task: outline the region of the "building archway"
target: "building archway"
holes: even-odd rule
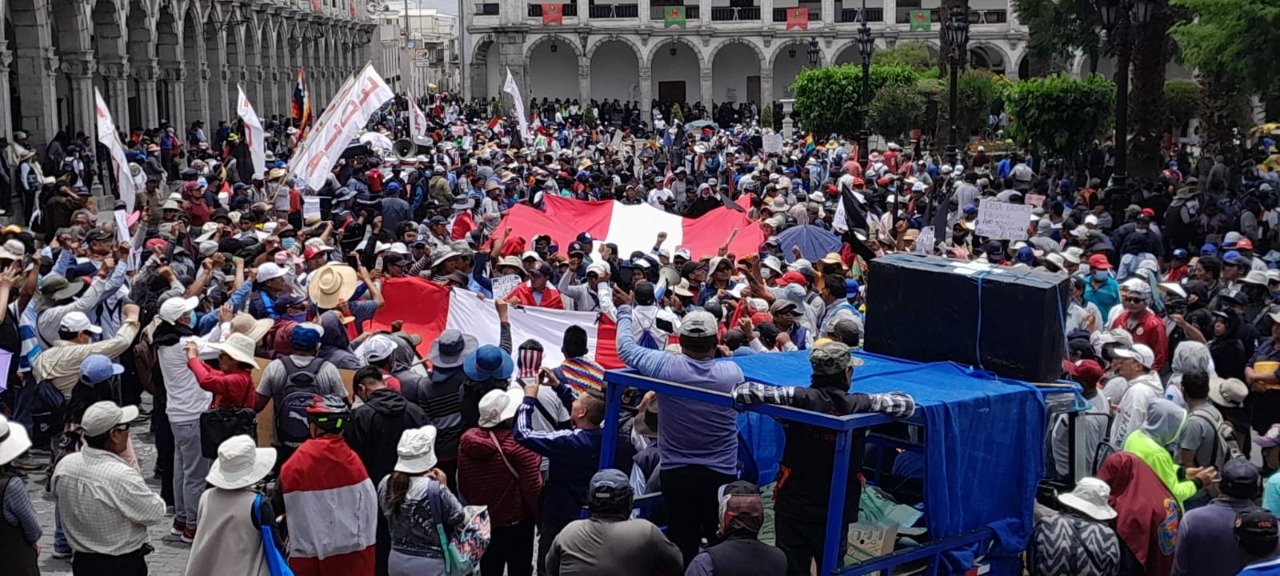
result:
[[[552,34],[542,36],[528,48],[526,79],[529,93],[523,96],[530,99],[581,99],[578,71],[581,53],[576,43],[560,35]]]
[[[33,144],[38,145],[48,142],[57,130],[58,122],[58,92],[54,79],[58,73],[55,60],[50,60],[54,44],[48,0],[8,0],[8,16],[5,33],[14,50],[15,63],[10,72],[11,106],[14,119],[13,129],[27,132]]]
[[[991,45],[985,44],[979,44],[975,45],[970,45],[968,53],[968,67],[975,69],[984,69],[996,74],[1004,75],[1009,65],[1003,51]]]
[[[630,42],[618,39],[606,39],[594,45],[589,52],[591,80],[591,91],[590,98],[599,101],[617,99],[622,103],[640,100],[639,67],[640,54]]]
[[[96,84],[106,100],[114,121],[118,128],[125,128],[130,125],[129,104],[129,70],[127,53],[126,22],[129,16],[112,0],[96,0],[91,13],[92,30],[91,38],[97,65]],[[78,128],[90,133],[85,127]],[[123,0],[127,9],[127,0]],[[138,15],[142,19],[146,15]]]
[[[94,100],[93,81],[96,65],[93,54],[91,7],[73,2],[63,2],[53,1],[51,11],[53,34],[53,46],[59,62],[56,84],[58,88],[58,120],[56,126],[58,130],[67,129],[71,135],[77,131],[92,132]]]
[[[805,68],[810,66],[808,57],[809,39],[797,39],[779,44],[774,51],[770,63],[773,79],[773,92],[770,98],[775,102],[782,99],[791,98],[791,86],[801,71]],[[826,66],[826,60],[825,55],[822,51],[820,42],[818,67]]]
[[[477,44],[472,59],[469,63],[471,67],[470,76],[471,88],[473,97],[491,98],[498,95],[503,81],[501,74],[496,40],[491,36],[485,36]]]
[[[764,54],[755,45],[745,41],[729,41],[718,46],[711,54],[712,84],[712,103],[729,103],[740,104],[750,102],[760,104],[763,96],[761,90],[761,64],[764,60]]]
[[[700,53],[695,45],[682,37],[672,37],[667,41],[656,45],[650,53],[651,91],[652,97],[660,103],[664,118],[669,119],[672,104],[700,102],[703,98],[701,82],[703,68]]]
[[[126,48],[131,78],[128,88],[129,93],[128,100],[129,124],[125,124],[122,119],[117,120],[121,129],[131,129],[157,125],[158,118],[156,112],[158,97],[155,82],[158,71],[156,65],[160,30],[157,15],[148,11],[148,6],[140,0],[130,0],[129,17],[126,22]]]
[[[156,86],[157,114],[155,125],[159,124],[160,119],[174,118],[182,111],[183,101],[182,95],[174,92],[182,89],[182,83],[173,77],[182,71],[184,54],[181,31],[174,13],[167,1],[160,5],[159,13],[157,17],[155,50],[159,68]]]
[[[198,119],[203,119],[207,116],[208,106],[208,96],[204,89],[205,83],[204,75],[207,70],[206,66],[201,64],[205,57],[205,46],[202,19],[197,6],[193,5],[186,10],[182,27],[183,51],[182,73],[180,77],[183,84],[183,117],[179,119],[170,118],[176,123],[188,124]]]

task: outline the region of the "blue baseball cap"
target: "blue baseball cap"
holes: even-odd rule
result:
[[[1174,250],[1172,254],[1173,258],[1177,259],[1188,260],[1190,255],[1186,249],[1179,248]]]
[[[94,354],[85,358],[81,365],[80,374],[81,381],[90,384],[97,384],[105,381],[113,376],[122,374],[124,370],[123,366],[115,363],[105,355],[98,354]]]
[[[505,380],[509,378],[514,370],[514,362],[510,355],[497,346],[486,345],[479,348],[465,359],[463,365],[465,374],[474,381],[481,381],[499,379]]]
[[[318,346],[321,337],[323,333],[323,328],[318,325],[310,323],[300,323],[295,325],[291,333],[291,341],[295,349],[311,350]]]
[[[976,214],[979,209],[971,204],[968,204],[963,207],[963,213],[968,215],[969,214]]]
[[[593,236],[588,232],[584,231],[577,236],[576,241],[585,244],[594,242]]]
[[[1222,261],[1226,264],[1242,264],[1244,260],[1240,253],[1234,250],[1229,250],[1223,254]]]
[[[1203,256],[1217,255],[1217,248],[1214,244],[1210,243],[1205,243],[1200,249],[1200,255]]]
[[[857,280],[850,278],[845,279],[846,296],[850,298],[854,297],[860,294],[860,286]]]

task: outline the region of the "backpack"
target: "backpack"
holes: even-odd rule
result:
[[[648,349],[661,351],[662,349],[657,339],[653,335],[651,330],[656,322],[656,315],[655,321],[646,326],[636,319],[636,324],[642,328],[640,335],[637,339],[637,344],[642,347]]]
[[[1190,418],[1198,418],[1206,423],[1216,431],[1216,440],[1212,449],[1210,462],[1206,464],[1220,469],[1224,463],[1232,459],[1243,457],[1242,453],[1238,448],[1238,444],[1235,439],[1235,431],[1227,421],[1221,417],[1215,422],[1206,412],[1195,410],[1190,413]]]
[[[322,393],[315,374],[325,360],[313,357],[306,365],[297,366],[290,357],[284,357],[279,359],[285,370],[285,382],[280,406],[276,407],[276,437],[278,442],[287,446],[298,446],[309,437],[309,428],[305,409],[314,402],[314,397]]]
[[[36,383],[29,397],[29,413],[34,426],[30,435],[34,446],[48,446],[53,439],[62,434],[65,428],[68,405],[67,399],[51,380],[42,380]]]

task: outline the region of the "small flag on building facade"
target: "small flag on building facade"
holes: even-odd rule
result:
[[[807,30],[809,22],[809,12],[808,8],[802,7],[797,8],[787,8],[786,15],[786,29],[798,28],[802,30]]]
[[[909,31],[915,31],[919,30],[926,31],[931,31],[932,27],[931,10],[911,10],[909,13]]]
[[[686,7],[682,5],[678,6],[669,6],[664,8],[664,27],[679,26],[683,28],[686,27]]]
[[[557,3],[541,3],[542,19],[542,24],[546,25],[554,23],[563,25],[563,4]]]

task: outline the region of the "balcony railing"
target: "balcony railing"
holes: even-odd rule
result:
[[[854,8],[841,9],[838,15],[838,22],[845,23],[860,22],[859,14],[862,9]],[[883,8],[867,8],[865,22],[881,22],[884,18]]]
[[[500,14],[500,3],[477,3],[475,6],[475,15],[480,16],[496,16]]]
[[[562,3],[563,16],[578,16],[578,7],[576,3]],[[529,17],[538,18],[542,17],[542,4],[529,4],[527,7],[527,12]]]
[[[747,6],[743,7],[711,7],[711,21],[756,21],[760,20],[760,8],[756,6]]]
[[[589,6],[589,16],[593,19],[613,19],[634,18],[638,18],[638,4],[604,4]]]
[[[650,20],[663,21],[665,18],[666,10],[672,6],[651,6]],[[700,16],[699,10],[699,6],[695,5],[686,5],[686,21],[693,21],[698,20]]]
[[[1007,23],[1007,10],[999,9],[994,9],[990,10],[969,10],[968,19],[970,24],[1002,24]],[[899,24],[910,24],[910,13],[912,9],[899,9],[896,16],[896,22]],[[934,23],[941,23],[945,20],[943,11],[934,9],[931,13],[931,21]]]

